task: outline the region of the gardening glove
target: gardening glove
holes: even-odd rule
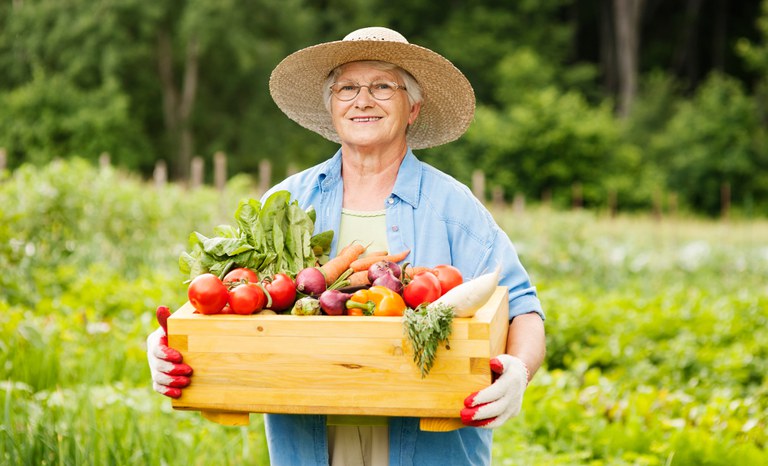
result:
[[[464,400],[465,407],[460,414],[463,423],[468,426],[488,428],[495,428],[501,426],[510,418],[518,415],[521,409],[523,397],[528,381],[528,369],[524,362],[517,357],[506,354],[502,354],[490,360],[494,382],[488,387],[470,395]]]
[[[182,355],[176,350],[167,346],[167,320],[170,315],[169,307],[159,306],[156,313],[160,327],[149,335],[147,339],[147,355],[153,383],[153,389],[159,393],[172,398],[179,398],[181,394],[181,388],[189,386],[192,369],[189,365],[182,363]]]

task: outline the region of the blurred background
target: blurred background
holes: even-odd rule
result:
[[[680,1],[640,0],[449,1],[438,7],[428,0],[268,1],[10,0],[0,4],[0,140],[7,168],[76,156],[95,161],[108,153],[112,163],[148,177],[163,163],[171,180],[190,180],[194,156],[209,168],[203,176],[211,182],[214,153],[227,154],[226,172],[258,175],[270,161],[269,183],[330,156],[336,146],[288,120],[273,103],[267,90],[270,71],[288,53],[323,41],[338,40],[360,26],[383,25],[399,30],[412,42],[441,52],[467,74],[479,99],[476,120],[462,141],[418,154],[468,184],[475,169],[486,174],[485,193],[511,201],[517,194],[531,200],[626,210],[671,207],[715,216],[727,208],[751,216],[768,210],[768,80],[768,8],[763,1],[693,0]]]
[[[522,414],[495,432],[494,464],[687,465],[768,464],[768,367],[768,1],[687,0],[393,1],[223,0],[0,0],[0,419],[0,464],[268,464],[261,415],[253,414],[249,427],[221,427],[189,412],[173,412],[169,400],[152,391],[144,350],[158,304],[178,308],[187,298],[177,260],[193,230],[209,235],[217,224],[232,222],[239,199],[259,196],[267,186],[333,155],[337,146],[289,121],[272,102],[268,90],[269,73],[283,57],[303,47],[341,38],[354,29],[377,24],[396,29],[412,42],[438,51],[465,72],[479,99],[475,120],[462,140],[416,154],[470,186],[514,242],[547,310],[547,362],[527,391]]]

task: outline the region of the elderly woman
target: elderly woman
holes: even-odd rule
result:
[[[409,263],[427,266],[452,263],[467,279],[501,267],[500,284],[509,288],[510,323],[506,353],[492,360],[492,370],[499,375],[491,386],[468,396],[460,416],[467,427],[449,432],[420,432],[418,418],[388,418],[383,426],[329,426],[325,415],[265,415],[265,425],[271,460],[274,465],[367,464],[411,465],[490,464],[492,430],[519,413],[526,384],[540,366],[546,353],[542,306],[510,240],[468,188],[446,174],[418,160],[411,150],[437,146],[457,139],[466,131],[474,115],[475,96],[465,76],[444,57],[426,48],[411,44],[400,34],[387,28],[375,27],[356,30],[342,40],[309,47],[287,57],[274,70],[269,84],[274,101],[292,120],[342,146],[329,160],[284,180],[271,190],[288,190],[303,207],[314,206],[317,212],[316,231],[335,230],[332,252],[355,239],[372,243],[371,250],[410,250]],[[162,344],[161,328],[149,337],[148,352],[156,391],[175,397],[190,379],[177,376],[187,370],[178,360],[164,356],[174,352]]]

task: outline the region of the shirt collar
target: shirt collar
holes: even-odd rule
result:
[[[422,177],[422,165],[413,153],[411,149],[409,148],[403,160],[399,169],[395,185],[393,189],[393,194],[416,209],[420,199],[420,188]]]
[[[396,196],[413,207],[417,209],[420,199],[420,187],[422,176],[422,165],[413,153],[411,149],[409,148],[400,166],[394,188],[392,194]],[[317,180],[321,190],[326,191],[331,189],[335,184],[341,180],[341,147],[330,160],[321,165]]]
[[[319,170],[317,181],[321,191],[326,191],[331,190],[336,183],[341,180],[341,148],[339,148],[332,158],[323,163],[320,167],[320,172]]]

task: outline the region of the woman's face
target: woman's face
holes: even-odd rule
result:
[[[407,126],[413,123],[419,112],[420,104],[411,106],[405,90],[397,90],[389,100],[377,100],[370,93],[368,87],[362,87],[356,97],[349,101],[342,101],[334,96],[331,97],[331,114],[335,128],[343,145],[355,147],[386,147],[392,145],[405,145]],[[375,82],[394,82],[402,87],[403,83],[394,72],[383,71],[364,63],[353,62],[343,66],[337,82],[351,82],[366,86]]]

